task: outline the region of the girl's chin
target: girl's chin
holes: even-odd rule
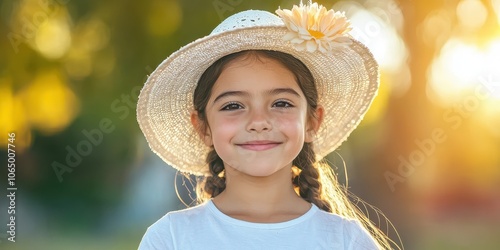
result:
[[[243,174],[254,177],[267,177],[277,173],[278,172],[284,168],[277,168],[274,166],[270,167],[272,166],[265,167],[267,166],[262,166],[257,168],[253,165],[254,166],[245,166],[231,167],[233,171],[230,172],[233,172]]]

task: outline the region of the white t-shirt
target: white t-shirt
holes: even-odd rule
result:
[[[166,249],[186,250],[199,249],[235,250],[296,249],[304,250],[327,249],[377,249],[374,241],[365,229],[361,227],[359,223],[322,210],[313,204],[311,208],[306,213],[299,217],[285,222],[275,223],[256,223],[239,220],[224,214],[210,201],[191,208],[168,213],[148,228],[139,246],[139,250]]]

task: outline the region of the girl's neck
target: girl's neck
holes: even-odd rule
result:
[[[285,167],[270,176],[262,177],[249,176],[228,167],[226,167],[226,187],[223,192],[213,199],[214,204],[224,213],[230,216],[237,218],[255,222],[273,222],[284,221],[295,218],[303,214],[309,210],[311,205],[296,194],[291,181],[292,175],[290,167]]]

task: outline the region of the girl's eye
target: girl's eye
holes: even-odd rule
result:
[[[273,104],[273,107],[284,108],[294,107],[290,102],[281,100],[282,101],[278,101]]]
[[[243,108],[240,104],[236,103],[230,103],[226,105],[221,108],[221,111],[232,110],[241,109]]]

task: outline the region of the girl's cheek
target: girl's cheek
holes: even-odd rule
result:
[[[220,131],[226,133],[226,134],[234,131],[239,129],[242,125],[242,123],[241,118],[229,117],[225,117],[223,118],[218,120],[218,121],[215,127]]]
[[[228,128],[237,126],[237,125],[242,123],[243,122],[243,118],[240,116],[222,116],[220,120],[221,126],[227,126]]]
[[[278,129],[279,130],[284,132],[287,131],[287,133],[300,134],[304,133],[305,129],[305,124],[304,119],[299,116],[294,116],[292,117],[281,117],[277,119],[275,119],[273,123],[273,127]]]
[[[295,114],[284,114],[276,117],[274,120],[279,124],[286,125],[284,124],[295,126],[302,124],[305,126],[305,119],[299,114],[293,113]]]

